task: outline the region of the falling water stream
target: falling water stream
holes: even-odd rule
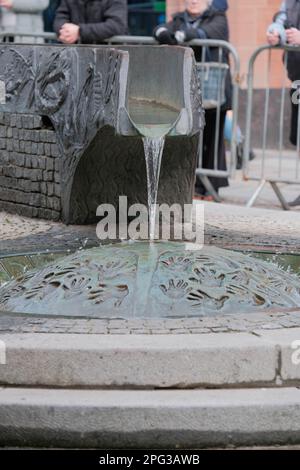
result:
[[[144,137],[143,140],[144,149],[147,174],[148,207],[149,219],[149,236],[150,240],[155,240],[156,216],[156,207],[159,181],[161,164],[165,140],[165,137]]]
[[[167,105],[161,103],[133,98],[131,98],[129,104],[131,117],[139,131],[143,136],[143,141],[145,157],[147,176],[148,205],[149,221],[149,237],[152,242],[155,238],[156,207],[161,164],[165,141],[165,137],[173,126],[177,119],[179,114],[179,110]]]

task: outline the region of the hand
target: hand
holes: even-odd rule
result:
[[[154,34],[155,34],[155,37],[160,44],[171,45],[177,45],[177,41],[175,38],[174,34],[173,34],[166,28],[161,27],[156,30]]]
[[[275,46],[279,45],[280,41],[280,37],[278,32],[268,32],[267,35],[267,39],[268,43],[272,46]]]
[[[13,1],[11,0],[0,0],[0,6],[5,7],[3,8],[11,9],[13,5]]]
[[[77,25],[70,23],[65,23],[61,28],[59,34],[59,40],[64,43],[67,44],[72,44],[76,43],[79,39],[80,37],[80,27]]]
[[[291,28],[287,30],[286,31],[287,43],[294,45],[300,45],[300,30],[299,30],[295,28]]]
[[[199,36],[196,30],[197,29],[192,28],[189,30],[184,31],[180,30],[176,31],[175,36],[176,41],[177,39],[178,44],[182,44],[186,42],[188,42],[194,39],[199,39]]]
[[[177,40],[178,44],[182,44],[186,42],[186,35],[184,31],[179,30],[175,32],[175,39]]]

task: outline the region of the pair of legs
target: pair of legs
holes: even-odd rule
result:
[[[232,139],[235,139],[237,145],[236,150],[236,169],[240,170],[243,166],[244,156],[244,136],[239,125],[237,125],[236,131],[234,136],[233,129],[233,113],[230,109],[226,114],[224,133],[225,142],[230,145]],[[254,151],[251,148],[249,158],[252,161],[255,157]]]
[[[292,105],[291,122],[290,141],[293,145],[297,146],[298,132],[298,120],[299,108],[299,104],[295,104],[292,100],[292,96],[294,95],[295,91],[293,88],[291,91],[291,101]],[[295,200],[288,204],[292,207],[300,206],[300,196],[298,196]]]
[[[215,159],[214,157],[215,147],[216,127],[217,113],[213,108],[212,110],[207,110],[205,114],[206,124],[203,136],[203,161],[202,166],[206,169],[216,169],[226,171],[226,159],[224,135],[224,130],[226,115],[226,111],[221,111],[220,116],[219,136],[218,145],[217,165],[215,165]],[[209,177],[211,183],[216,191],[217,193],[220,187],[225,187],[229,185],[227,178],[223,178]],[[195,192],[197,196],[207,196],[207,191],[198,176],[196,179]]]

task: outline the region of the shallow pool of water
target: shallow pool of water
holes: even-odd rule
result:
[[[253,257],[255,257],[265,261],[271,262],[279,266],[288,272],[294,273],[300,275],[300,254],[286,254],[276,253],[256,252],[252,252],[247,254],[249,254]]]
[[[11,255],[0,258],[0,285],[12,279],[14,279],[24,274],[29,270],[42,267],[57,260],[71,253],[66,251],[55,251],[57,252],[29,253],[18,255]],[[262,260],[270,262],[282,268],[288,272],[294,273],[300,275],[300,254],[288,254],[265,252],[243,252],[243,253]]]
[[[252,252],[251,256],[210,246],[202,248],[188,243],[146,242],[124,242],[117,244],[80,251],[73,254],[62,252],[18,255],[0,259],[0,269],[2,286],[0,290],[0,311],[46,315],[81,316],[93,318],[165,318],[201,316],[212,316],[235,313],[249,313],[273,309],[284,310],[300,306],[300,284],[297,276],[300,272],[300,256]]]
[[[23,275],[30,270],[44,267],[46,265],[56,261],[57,259],[62,258],[71,253],[66,251],[58,251],[56,252],[29,253],[18,255],[10,255],[0,258],[0,286],[12,279],[15,279]]]
[[[147,137],[161,137],[167,135],[170,130],[174,125],[178,118],[180,110],[171,107],[164,104],[151,101],[146,101],[144,100],[131,98],[129,101],[129,113],[131,118],[135,125],[139,130],[141,134]]]

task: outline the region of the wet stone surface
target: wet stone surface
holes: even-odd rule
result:
[[[225,332],[249,332],[259,329],[280,329],[300,327],[300,309],[293,309],[286,312],[278,311],[244,314],[240,313],[223,315],[216,317],[165,319],[155,319],[151,320],[143,318],[123,320],[110,319],[54,318],[36,316],[32,317],[2,312],[0,316],[0,333],[16,332],[110,334],[181,334],[185,333],[202,334]],[[243,207],[236,207],[232,214],[232,207],[224,205],[208,204],[205,208],[206,214],[205,223],[205,242],[219,247],[232,249],[264,251],[278,251],[282,253],[300,253],[300,232],[298,228],[299,221],[296,214],[254,209],[250,210]],[[87,248],[100,245],[95,232],[95,226],[65,226],[61,224],[47,224],[40,233],[30,234],[30,224],[35,222],[29,219],[24,219],[28,225],[26,231],[18,231],[18,225],[15,221],[12,228],[16,238],[12,239],[9,233],[5,236],[5,224],[1,225],[0,255],[4,256],[11,253],[19,253],[44,251],[46,246],[50,252],[54,250],[71,251],[77,250],[83,247]]]
[[[96,230],[94,225],[84,226],[64,226],[60,224],[48,227],[47,223],[47,230],[40,233],[35,233],[31,235],[26,235],[21,238],[8,238],[0,240],[0,255],[4,255],[14,253],[22,253],[44,251],[46,246],[49,251],[56,250],[65,251],[69,249],[73,251],[78,249],[83,246],[88,248],[99,246],[100,242],[96,235]],[[300,252],[300,237],[294,236],[287,237],[280,236],[280,233],[266,236],[261,234],[249,233],[246,228],[244,232],[214,226],[206,224],[205,229],[205,243],[208,245],[214,245],[222,248],[248,250],[277,251],[289,253],[290,252]]]
[[[148,319],[216,316],[232,313],[255,312],[296,308],[300,306],[300,293],[299,278],[275,265],[243,254],[214,247],[175,242],[124,242],[97,248],[84,250],[57,259],[52,255],[43,254],[34,256],[2,258],[0,262],[6,274],[10,274],[12,278],[0,288],[0,311],[20,312],[29,314],[67,316],[93,318],[150,318]]]

